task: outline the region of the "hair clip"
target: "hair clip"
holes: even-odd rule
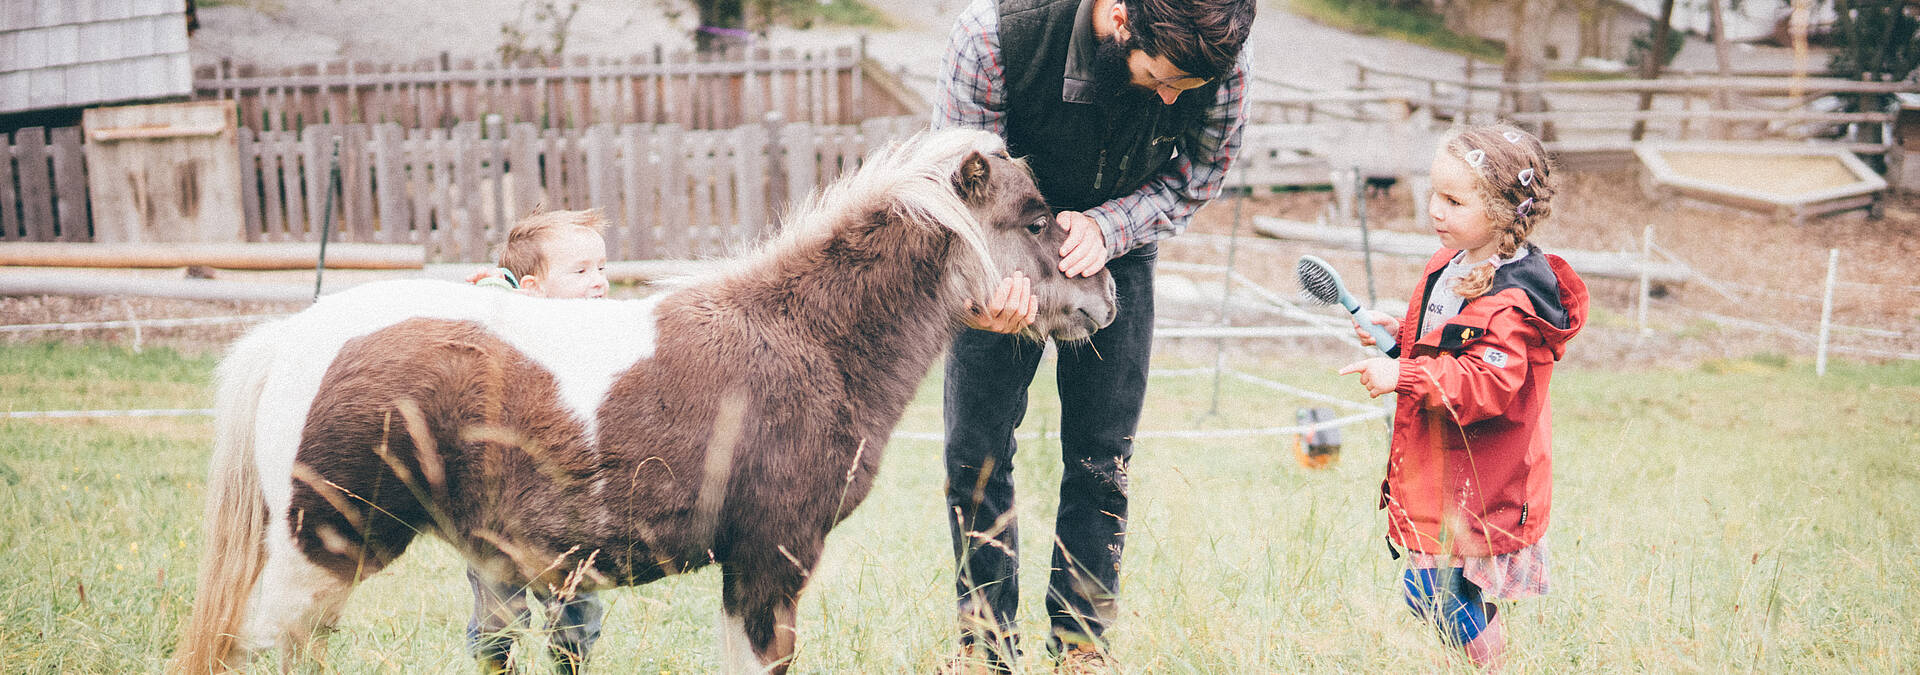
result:
[[[1534,169],[1530,167],[1523,170],[1518,174],[1518,178],[1520,185],[1529,187],[1534,176]]]
[[[1523,137],[1519,132],[1513,131],[1504,131],[1503,134],[1504,138],[1510,143],[1519,144]]]
[[[1530,215],[1531,207],[1534,202],[1534,198],[1528,198],[1519,204],[1515,210],[1516,216],[1520,218],[1524,218]]]
[[[1485,160],[1485,151],[1478,149],[1473,149],[1464,154],[1464,160],[1471,166],[1477,169],[1481,168]]]

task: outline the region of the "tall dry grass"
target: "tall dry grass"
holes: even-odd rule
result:
[[[1512,672],[1652,671],[1905,672],[1920,670],[1920,566],[1915,555],[1920,516],[1920,364],[1873,366],[1841,363],[1819,380],[1806,362],[1759,357],[1676,369],[1562,370],[1555,384],[1557,447],[1552,594],[1508,607]],[[1394,592],[1399,569],[1381,544],[1382,516],[1373,508],[1386,452],[1382,426],[1346,429],[1341,462],[1317,473],[1298,467],[1283,439],[1140,440],[1133,468],[1134,496],[1115,655],[1134,673],[1466,670],[1407,614]],[[192,419],[0,422],[0,647],[8,672],[157,672],[190,598],[211,421]],[[937,444],[894,441],[870,499],[829,538],[828,553],[799,610],[801,672],[925,672],[948,652],[954,622],[948,537],[941,515],[942,462]],[[470,604],[460,562],[445,545],[425,539],[357,592],[330,647],[329,664],[341,672],[470,672],[461,634]],[[12,409],[206,406],[212,359],[106,348],[26,345],[0,347],[0,398]],[[594,665],[599,672],[712,672],[718,665],[713,628],[719,575],[703,572],[600,595],[611,606]],[[1305,404],[1229,379],[1222,413],[1206,415],[1212,382],[1203,378],[1157,378],[1150,387],[1147,430],[1283,425]],[[1024,551],[1022,627],[1041,632],[1045,556],[1058,476],[1056,440],[1024,442],[1017,465]],[[1343,396],[1357,396],[1357,385],[1330,375],[1337,362],[1240,360],[1260,375]],[[938,430],[938,368],[901,425],[904,431]],[[1058,423],[1053,388],[1041,378],[1024,432],[1048,432]],[[1034,639],[1022,669],[1045,669]]]

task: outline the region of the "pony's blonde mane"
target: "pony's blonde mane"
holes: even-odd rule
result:
[[[953,179],[962,161],[973,151],[987,155],[1005,152],[1005,141],[993,133],[973,129],[925,130],[867,155],[858,170],[809,195],[789,212],[779,234],[764,246],[759,257],[771,255],[823,237],[847,217],[883,206],[901,218],[918,225],[942,227],[954,232],[974,254],[973,279],[967,280],[978,298],[990,294],[992,282],[999,280],[999,269],[988,253],[982,226],[956,192]]]

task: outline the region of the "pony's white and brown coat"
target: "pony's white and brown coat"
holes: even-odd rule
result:
[[[983,297],[1004,271],[1023,270],[1043,302],[1038,331],[1063,339],[1080,339],[1112,319],[1112,283],[1104,276],[1068,280],[1055,269],[1061,238],[1026,171],[988,133],[953,131],[927,134],[877,154],[795,217],[782,236],[727,272],[643,301],[542,300],[439,282],[394,282],[358,287],[242,339],[222,367],[221,430],[210,487],[208,556],[194,615],[183,634],[175,669],[197,673],[239,666],[247,649],[300,645],[315,628],[332,623],[351,586],[401,555],[416,533],[429,531],[451,542],[490,581],[525,585],[539,594],[639,583],[717,562],[723,566],[723,634],[731,652],[752,653],[752,668],[783,672],[794,650],[794,606],[829,531],[867,495],[886,441],[921,378],[950,339],[969,298]]]

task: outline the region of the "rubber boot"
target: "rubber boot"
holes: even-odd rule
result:
[[[1506,645],[1503,623],[1496,607],[1489,603],[1487,606],[1490,617],[1486,626],[1474,639],[1463,645],[1463,650],[1471,663],[1488,672],[1497,672],[1504,664]]]

